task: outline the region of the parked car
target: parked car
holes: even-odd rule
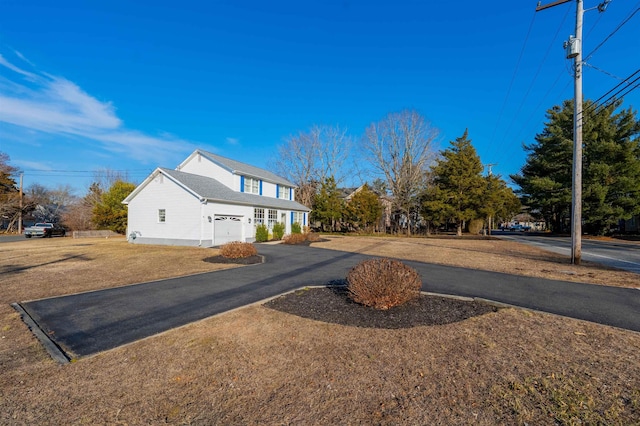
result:
[[[56,236],[60,236],[64,237],[66,234],[66,230],[58,224],[48,223],[37,223],[33,226],[25,228],[24,232],[25,238],[38,237],[43,237],[43,238]]]
[[[530,231],[531,227],[520,224],[515,224],[507,228],[511,231],[519,231],[523,232]]]

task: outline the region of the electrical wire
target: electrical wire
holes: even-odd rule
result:
[[[614,30],[599,44],[585,57],[584,61],[588,61],[595,53],[601,47],[619,30],[638,12],[640,11],[640,7],[637,6],[640,5],[640,2],[638,2],[635,7],[635,10],[617,26],[615,30]]]
[[[621,99],[636,88],[639,86],[637,85],[631,89],[625,92],[624,91],[640,80],[640,69],[637,70],[615,86],[597,99],[585,109],[585,114],[596,114],[604,108],[619,99]]]
[[[524,55],[526,48],[535,20],[536,14],[538,14],[534,11],[533,15],[520,52],[510,83],[508,87],[506,95],[500,110],[496,124],[492,133],[491,140],[492,141],[494,140],[495,134],[502,118],[507,101],[509,97],[516,77],[519,69],[520,63]]]
[[[568,7],[561,22],[558,26],[556,32],[551,40],[542,60],[539,64],[535,74],[529,85],[525,94],[522,99],[516,112],[513,116],[500,142],[494,147],[491,149],[496,153],[500,153],[509,133],[520,113],[524,104],[528,98],[542,69],[565,22],[571,9]],[[495,134],[502,117],[502,113],[506,104],[508,98],[517,72],[521,57],[520,57],[510,85],[509,90],[505,98],[500,115],[490,141],[491,145],[495,139]],[[556,79],[551,88],[549,88],[542,101],[538,104],[541,105],[543,101],[551,92],[559,80],[562,75],[562,72]],[[527,39],[532,28],[530,27]],[[520,131],[518,134],[522,133],[522,126]],[[533,115],[532,113],[528,121],[529,121]],[[524,52],[524,45],[521,54]],[[566,86],[562,91],[566,90]],[[533,26],[533,19],[531,24]]]
[[[501,142],[498,147],[499,150],[503,146],[506,139],[516,119],[519,115],[521,110],[529,96],[533,87],[535,84],[542,68],[547,59],[552,48],[565,22],[570,10],[568,7],[567,10],[560,24],[557,29],[555,34],[550,43],[541,62],[539,64],[535,74],[528,87],[515,113],[512,118]]]

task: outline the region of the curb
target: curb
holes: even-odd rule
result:
[[[20,315],[23,321],[28,327],[34,335],[41,343],[52,358],[60,364],[68,364],[71,360],[61,348],[56,343],[52,341],[46,333],[40,328],[36,322],[19,303],[12,303],[11,305]]]

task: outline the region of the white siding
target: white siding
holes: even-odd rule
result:
[[[273,198],[277,198],[276,189],[276,184],[268,182],[263,182],[263,187],[262,196]]]
[[[180,171],[208,177],[215,179],[235,191],[239,191],[239,178],[236,179],[232,172],[214,163],[205,157],[199,154],[196,154],[180,167]]]
[[[200,240],[200,221],[201,211],[199,199],[160,173],[156,178],[140,191],[130,202],[128,206],[128,234],[136,232],[136,238],[141,237],[145,240],[149,238],[157,238],[165,240]],[[158,209],[165,209],[165,223],[158,223]]]

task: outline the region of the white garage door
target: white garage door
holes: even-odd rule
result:
[[[232,216],[215,216],[214,225],[214,245],[219,245],[234,241],[242,241],[242,222],[240,217]]]

